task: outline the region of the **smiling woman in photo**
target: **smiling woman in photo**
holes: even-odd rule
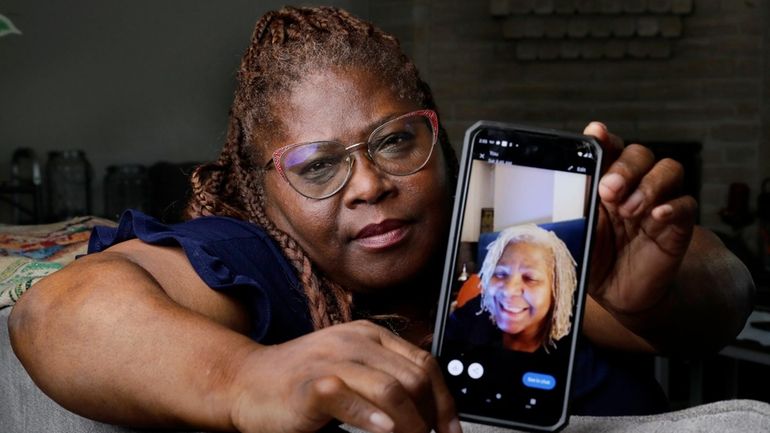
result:
[[[577,284],[575,262],[565,244],[554,233],[532,225],[522,225],[503,230],[495,241],[490,244],[480,272],[481,286],[481,308],[488,313],[489,318],[502,333],[502,346],[508,349],[529,352],[533,352],[543,347],[555,346],[556,342],[570,332],[574,292]]]

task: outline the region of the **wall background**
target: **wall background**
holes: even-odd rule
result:
[[[103,210],[102,180],[108,164],[137,163],[204,161],[216,158],[224,139],[227,116],[235,81],[235,73],[256,21],[265,11],[279,7],[286,2],[233,0],[223,3],[202,0],[166,1],[136,0],[116,2],[85,0],[62,2],[51,0],[0,0],[0,12],[10,18],[22,32],[23,36],[11,35],[0,39],[0,181],[8,179],[11,154],[16,147],[32,147],[43,161],[50,150],[83,149],[94,169],[93,195],[95,213]],[[368,3],[351,1],[332,2],[361,16],[368,16]]]
[[[759,0],[692,0],[692,13],[683,18],[682,37],[672,41],[672,56],[667,59],[568,60],[522,62],[515,57],[515,43],[502,37],[504,20],[490,13],[495,1],[429,0],[332,1],[398,35],[432,87],[454,145],[460,147],[464,129],[478,119],[506,120],[579,131],[589,120],[602,120],[621,136],[640,141],[702,142],[701,223],[726,232],[717,212],[725,206],[730,182],[746,182],[751,188],[752,207],[762,179],[770,174],[770,5]],[[0,180],[6,179],[11,150],[21,146],[34,147],[40,156],[53,149],[79,148],[85,150],[95,169],[95,211],[101,211],[101,181],[107,164],[119,162],[151,163],[161,160],[179,162],[214,158],[221,143],[233,84],[234,71],[258,16],[282,2],[233,0],[223,3],[196,0],[109,2],[78,0],[72,2],[1,0],[0,12],[11,18],[24,34],[0,38],[0,168]]]
[[[521,121],[570,130],[580,130],[591,120],[601,120],[622,137],[643,142],[669,141],[698,142],[703,145],[702,156],[701,222],[707,226],[727,230],[716,214],[725,204],[730,182],[747,182],[752,189],[752,202],[756,197],[761,179],[770,175],[770,124],[768,120],[770,25],[768,2],[737,0],[694,0],[691,14],[683,18],[683,36],[672,43],[672,57],[668,59],[566,60],[523,62],[515,59],[515,42],[502,37],[503,20],[491,17],[489,1],[466,2],[454,1],[409,1],[428,18],[428,23],[414,32],[416,56],[435,91],[452,136],[458,141],[465,127],[478,118]]]

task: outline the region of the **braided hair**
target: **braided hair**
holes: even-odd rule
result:
[[[210,215],[232,216],[259,225],[275,240],[295,269],[307,299],[313,327],[317,329],[352,320],[352,298],[350,293],[318,270],[298,243],[269,220],[265,212],[264,169],[262,165],[268,156],[263,145],[282,125],[274,115],[274,103],[289,93],[295,84],[314,71],[337,67],[349,67],[369,72],[381,78],[399,98],[410,100],[424,108],[436,109],[430,89],[420,78],[415,66],[402,51],[396,38],[340,9],[329,7],[305,8],[286,7],[265,14],[256,24],[249,46],[242,58],[237,74],[237,85],[229,116],[226,141],[217,160],[197,167],[191,175],[192,195],[185,211],[188,218]],[[456,182],[457,160],[444,129],[440,126],[439,139],[452,180],[450,187]]]

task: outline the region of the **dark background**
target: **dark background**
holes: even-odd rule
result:
[[[700,199],[699,222],[716,231],[756,271],[758,235],[757,202],[763,178],[770,175],[770,3],[757,0],[461,0],[332,1],[396,34],[431,85],[454,146],[460,146],[464,130],[478,119],[499,120],[579,131],[591,120],[603,120],[618,135],[653,146],[660,154],[680,158],[688,168],[687,190]],[[33,148],[43,166],[49,150],[83,149],[92,166],[92,214],[104,214],[102,180],[109,165],[123,163],[150,165],[161,161],[181,163],[214,159],[222,143],[237,64],[251,33],[253,24],[264,11],[282,5],[277,1],[136,0],[128,2],[28,0],[1,0],[0,13],[10,18],[24,34],[0,37],[0,182],[8,180],[12,151],[21,147]],[[770,400],[770,375],[757,364],[718,357],[695,366],[680,360],[671,367],[673,398],[684,403],[736,395]],[[749,192],[728,204],[729,190],[734,183],[744,184]],[[0,202],[0,222],[13,223],[11,209]],[[696,371],[704,371],[703,389],[691,388]]]

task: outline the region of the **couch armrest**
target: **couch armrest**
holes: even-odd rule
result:
[[[34,383],[16,357],[10,345],[8,329],[8,318],[12,308],[0,308],[0,432],[7,433],[28,433],[32,432],[65,433],[136,433],[140,431],[97,422],[77,415],[61,407],[41,391]],[[148,433],[148,430],[142,430],[141,433]]]

